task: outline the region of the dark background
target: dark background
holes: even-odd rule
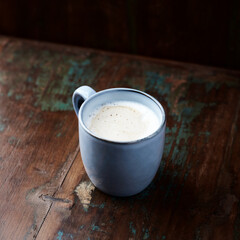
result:
[[[63,1],[43,0],[0,0],[0,34],[5,35],[53,42],[127,53],[131,53],[148,56],[182,61],[235,69],[240,69],[240,0],[219,1],[215,0],[113,0],[96,0],[67,0]]]

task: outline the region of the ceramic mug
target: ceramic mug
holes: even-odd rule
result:
[[[166,119],[164,110],[160,103],[153,97],[141,91],[127,88],[117,88],[107,89],[96,93],[93,89],[87,86],[80,86],[73,94],[72,100],[74,109],[78,118],[79,133],[80,151],[85,169],[90,179],[95,186],[102,191],[108,194],[116,196],[130,196],[139,193],[149,185],[153,179],[158,169],[162,157],[164,145],[165,135]],[[97,136],[87,128],[86,123],[89,115],[101,104],[107,103],[111,101],[132,101],[140,103],[153,110],[158,116],[162,116],[161,126],[151,135],[142,139],[126,142],[120,142],[103,139]]]

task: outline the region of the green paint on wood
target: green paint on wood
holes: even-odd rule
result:
[[[94,231],[101,231],[100,227],[94,224],[92,224],[91,229]]]
[[[176,137],[174,146],[172,154],[170,157],[170,162],[171,162],[175,165],[177,165],[183,167],[184,167],[187,158],[188,152],[188,145],[187,145],[189,136],[190,137],[194,135],[186,128],[184,124],[182,124],[179,129],[177,136],[174,137]],[[180,146],[180,142],[182,141],[181,148]]]
[[[105,203],[103,203],[99,205],[99,208],[103,209],[105,207]]]
[[[33,82],[33,78],[30,76],[28,76],[26,82],[31,83]]]
[[[169,73],[165,74],[160,74],[156,72],[146,71],[145,74],[145,84],[146,86],[145,91],[155,91],[159,93],[161,95],[159,96],[170,95],[171,85],[171,84],[166,82],[165,80],[169,77],[170,77],[170,75]]]
[[[58,233],[56,239],[59,240],[69,239],[73,240],[74,239],[72,234],[68,233],[64,233],[63,231],[58,231]]]
[[[7,77],[7,73],[6,73],[3,71],[1,71],[0,74],[0,84],[1,82],[4,86],[5,84],[7,81],[6,82]]]
[[[82,67],[83,66],[85,66],[91,64],[91,61],[88,59],[87,59],[81,62]]]
[[[89,206],[92,207],[96,207],[102,209],[105,207],[105,203],[99,204],[90,203]]]
[[[199,131],[198,136],[207,136],[208,137],[212,134],[208,131],[204,131],[206,132],[200,132]]]
[[[34,113],[34,112],[30,110],[28,114],[28,117],[31,118],[33,117]]]
[[[166,128],[166,129],[165,133],[168,134],[175,134],[177,131],[177,126],[175,125],[171,128],[170,129],[167,125]]]
[[[168,156],[171,150],[172,146],[173,143],[175,139],[174,137],[177,131],[177,129],[176,124],[174,127],[170,128],[171,127],[166,127],[165,143],[164,152],[165,150],[165,155]]]
[[[62,135],[62,133],[60,132],[56,134],[56,137],[61,137]]]
[[[0,122],[0,132],[3,132],[5,130],[6,126],[5,124]]]
[[[36,89],[36,95],[38,98],[36,102],[36,106],[40,106],[43,111],[60,111],[73,110],[71,97],[74,90],[78,87],[82,85],[91,85],[96,79],[96,77],[101,69],[105,66],[106,62],[107,61],[103,61],[96,66],[92,64],[90,59],[86,59],[83,61],[66,60],[65,64],[60,67],[56,67],[55,80],[49,82],[50,74],[51,73],[48,66],[41,66],[41,72],[36,81],[37,88]],[[46,88],[47,87],[46,91],[41,90]]]
[[[58,231],[58,234],[56,239],[58,240],[62,240],[63,232],[62,231]]]
[[[209,93],[213,88],[214,87],[216,86],[215,82],[207,82],[209,83],[205,84],[206,92]]]
[[[17,144],[20,140],[13,136],[12,136],[8,138],[8,142],[9,144],[14,146],[17,145]]]
[[[129,228],[132,234],[135,235],[136,235],[136,230],[133,226],[133,222],[130,222],[129,224]]]
[[[161,186],[164,193],[164,199],[166,202],[180,185],[176,182],[179,177],[183,176],[182,188],[183,187],[191,168],[191,164],[186,164],[187,159],[190,149],[188,148],[189,142],[194,135],[194,129],[192,129],[192,123],[201,113],[203,108],[208,107],[208,103],[199,102],[197,99],[186,100],[186,96],[190,89],[192,82],[196,82],[199,84],[206,84],[205,91],[209,91],[213,88],[218,88],[219,86],[215,84],[208,84],[207,82],[203,82],[199,79],[193,77],[186,79],[182,76],[181,72],[171,75],[172,70],[162,68],[159,72],[145,71],[145,81],[146,91],[150,93],[157,94],[161,103],[161,99],[166,102],[167,106],[166,111],[168,116],[172,118],[176,124],[172,127],[167,126],[164,153],[163,159],[167,159],[174,165],[176,170],[172,170],[169,172],[164,169],[166,164],[165,164],[164,160],[161,163],[158,175],[158,181],[162,176],[166,176],[170,177],[166,186]],[[181,195],[181,189],[180,189],[175,199],[177,203]],[[206,133],[206,137],[211,134]]]
[[[71,99],[73,91],[78,87],[82,85],[91,85],[95,82],[100,71],[106,64],[110,57],[106,56],[100,56],[95,54],[91,54],[86,57],[85,55],[74,55],[76,54],[63,55],[62,52],[54,51],[40,50],[36,51],[35,47],[30,47],[23,44],[17,47],[9,49],[8,58],[13,58],[9,63],[10,66],[18,66],[18,69],[24,69],[24,72],[16,71],[17,72],[1,71],[0,74],[0,84],[8,85],[9,89],[8,96],[11,97],[15,91],[21,88],[21,95],[17,94],[15,97],[16,101],[23,98],[25,90],[29,91],[29,89],[33,90],[35,99],[33,101],[34,107],[40,107],[42,111],[62,111],[73,110]],[[17,78],[18,81],[14,80]]]
[[[13,91],[14,90],[10,89],[7,94],[8,97],[11,97],[13,95]]]
[[[3,157],[0,156],[0,169],[2,169],[1,162],[3,162]]]
[[[150,235],[149,234],[149,230],[147,228],[144,233],[143,240],[149,239]]]
[[[23,97],[23,95],[21,94],[17,94],[16,93],[15,98],[17,101],[22,99]]]
[[[217,103],[214,102],[207,104],[211,107],[213,107],[217,105]]]
[[[83,225],[82,224],[79,228],[79,230],[81,230],[86,226]]]

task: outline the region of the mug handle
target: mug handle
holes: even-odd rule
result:
[[[78,118],[78,116],[79,110],[84,101],[87,99],[92,95],[96,93],[96,91],[90,87],[88,86],[82,86],[78,88],[74,91],[72,98],[72,101],[75,112]]]

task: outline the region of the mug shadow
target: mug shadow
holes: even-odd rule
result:
[[[130,197],[112,197],[112,201],[114,205],[126,212],[129,216],[124,218],[129,221],[133,221],[137,229],[151,229],[152,236],[158,236],[159,226],[163,229],[167,229],[174,225],[175,227],[175,231],[174,236],[177,237],[177,235],[182,233],[183,229],[188,229],[184,235],[187,239],[195,233],[192,232],[195,228],[196,221],[193,221],[193,217],[197,219],[200,210],[198,207],[199,204],[198,191],[187,178],[185,180],[181,170],[176,176],[176,171],[166,168],[162,172],[160,168],[154,179],[147,188],[138,194]]]
[[[176,168],[165,166],[165,169],[160,168],[151,184],[144,190],[138,194],[130,197],[116,197],[108,195],[96,189],[93,193],[88,209],[85,210],[76,196],[74,210],[69,218],[64,221],[72,223],[69,231],[77,228],[78,221],[72,221],[80,216],[87,220],[86,227],[86,231],[93,237],[99,237],[98,234],[106,235],[106,239],[119,239],[118,236],[120,229],[124,239],[178,239],[192,239],[197,233],[197,224],[202,222],[203,217],[205,213],[198,213],[205,208],[201,208],[201,199],[199,199],[199,189],[194,188],[192,177],[184,178],[184,170],[179,169],[179,174],[176,174]],[[101,231],[93,231],[94,226],[98,226]],[[114,226],[119,226],[118,231],[111,231]],[[86,174],[82,180],[90,182]],[[78,234],[77,236],[82,236],[82,230]]]

